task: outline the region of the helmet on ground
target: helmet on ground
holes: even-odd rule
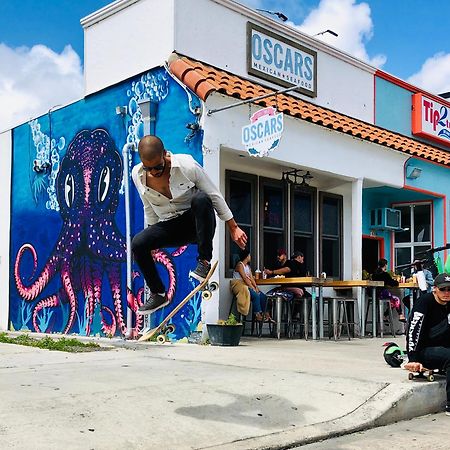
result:
[[[400,367],[404,359],[405,353],[396,343],[392,342],[387,342],[382,346],[386,347],[384,351],[384,358],[387,363],[392,367]]]

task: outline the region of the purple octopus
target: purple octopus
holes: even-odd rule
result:
[[[41,272],[32,284],[25,285],[21,275],[20,267],[23,256],[27,251],[31,253],[33,260],[33,277],[36,271],[38,260],[37,252],[31,243],[24,243],[18,251],[14,268],[16,287],[22,299],[27,302],[37,302],[33,309],[33,328],[39,332],[39,313],[46,308],[59,307],[61,303],[69,304],[69,314],[63,332],[68,333],[74,324],[77,312],[79,296],[86,303],[86,335],[90,334],[95,305],[101,305],[102,331],[106,334],[115,335],[117,327],[122,335],[127,333],[122,305],[121,284],[121,268],[126,259],[125,239],[114,222],[119,200],[119,192],[122,176],[122,159],[108,133],[100,128],[93,131],[84,130],[78,133],[70,144],[66,154],[62,160],[56,183],[57,196],[63,222],[62,229],[49,258]],[[174,297],[176,284],[175,269],[172,258],[181,255],[187,247],[181,247],[169,255],[163,250],[153,251],[151,256],[168,271],[169,279],[169,301]],[[115,311],[102,304],[102,283],[105,272],[108,279]],[[58,272],[61,279],[62,286],[57,292],[40,299],[39,296]],[[128,289],[127,294],[127,301],[132,311],[136,312],[143,300],[143,287],[135,295]],[[136,316],[135,328],[139,329],[142,324],[142,316]]]

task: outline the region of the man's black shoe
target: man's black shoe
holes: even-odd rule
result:
[[[169,300],[166,294],[163,296],[159,294],[155,294],[151,293],[149,297],[145,303],[139,308],[137,314],[140,315],[145,315],[150,314],[159,309],[169,304]]]
[[[197,267],[194,271],[190,271],[189,275],[194,278],[198,280],[201,283],[205,280],[211,268],[211,264],[210,263],[206,263],[202,261],[198,261]]]

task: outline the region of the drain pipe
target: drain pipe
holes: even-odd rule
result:
[[[130,200],[129,177],[129,161],[130,151],[134,149],[134,144],[127,143],[122,147],[123,165],[123,177],[124,185],[125,207],[126,233],[126,268],[127,272],[126,281],[127,294],[126,292],[127,304],[127,332],[124,338],[128,339],[133,338],[132,321],[132,311],[128,303],[128,293],[132,291],[132,272],[131,249],[131,234],[130,211]]]

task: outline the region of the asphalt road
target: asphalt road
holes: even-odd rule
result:
[[[446,450],[450,448],[450,417],[443,413],[439,413],[397,423],[387,426],[373,429],[317,443],[299,447],[296,447],[303,450],[358,450],[362,449],[371,450],[384,450],[386,449],[397,450],[409,449],[407,450],[421,449]]]

